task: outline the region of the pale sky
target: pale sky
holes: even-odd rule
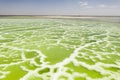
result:
[[[120,17],[120,0],[0,0],[0,15],[119,15]]]

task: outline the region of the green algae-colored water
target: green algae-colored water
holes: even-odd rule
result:
[[[71,19],[0,19],[0,80],[119,80],[120,78],[120,23],[116,22],[91,20]]]

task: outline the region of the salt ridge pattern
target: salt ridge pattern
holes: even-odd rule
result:
[[[98,21],[79,20],[75,20],[51,19],[0,19],[0,80],[54,80],[119,80],[120,78],[120,24],[118,23],[114,23]]]

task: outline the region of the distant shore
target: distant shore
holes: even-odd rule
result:
[[[120,16],[108,16],[104,15],[104,16],[90,15],[0,15],[0,18],[29,18],[33,19],[34,18],[39,18],[37,19],[42,18],[54,18],[52,19],[56,18],[54,19],[61,18],[66,18],[70,19],[71,17],[71,19],[74,18],[91,18],[102,17],[100,18],[104,17],[102,18],[107,17],[105,18],[110,17],[120,17]]]
[[[120,16],[99,16],[93,15],[95,16],[85,15],[0,15],[0,19],[69,19],[82,20],[98,21],[104,21],[111,22],[115,22],[120,23]]]

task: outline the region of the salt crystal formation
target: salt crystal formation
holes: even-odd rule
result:
[[[0,19],[0,80],[120,80],[120,24],[118,23],[113,23],[109,22],[81,20],[77,20],[49,19]]]

